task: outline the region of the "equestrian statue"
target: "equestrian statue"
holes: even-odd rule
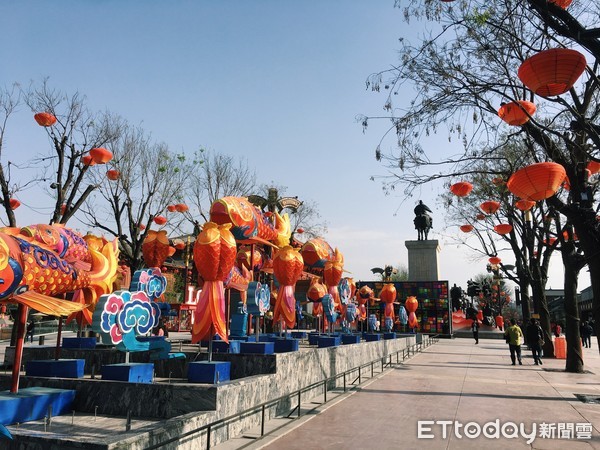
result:
[[[418,205],[414,209],[415,216],[414,222],[415,228],[418,232],[418,240],[427,240],[429,231],[432,227],[432,217],[428,213],[433,212],[420,200]]]

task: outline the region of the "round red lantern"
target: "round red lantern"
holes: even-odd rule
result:
[[[177,211],[176,206],[174,205],[169,205],[168,204],[167,209],[169,212],[173,212]]]
[[[500,203],[497,201],[486,201],[480,204],[480,209],[484,212],[488,214],[492,214],[496,212],[497,212],[500,207]]]
[[[501,263],[501,258],[500,258],[496,256],[492,256],[494,257],[490,257],[488,261],[493,265],[497,265]]]
[[[181,212],[185,212],[189,210],[189,207],[185,204],[181,203],[175,205],[176,211]]]
[[[582,74],[586,67],[586,61],[584,56],[576,50],[561,48],[557,48],[540,52],[524,61],[518,71],[518,76],[525,86],[526,86],[536,94],[545,97],[560,95],[568,91]]]
[[[473,226],[469,224],[465,224],[460,226],[460,230],[465,233],[471,232],[472,231],[474,227]]]
[[[552,162],[543,162],[530,165],[523,168],[514,173],[508,181],[507,186],[510,192],[518,197],[526,200],[535,201],[543,200],[550,197],[556,193],[566,177],[565,169],[559,164]]]
[[[63,215],[65,214],[66,210],[66,204],[61,204],[60,209],[60,214]]]
[[[552,3],[563,9],[565,9],[569,7],[573,0],[548,0],[550,4],[551,3]]]
[[[464,197],[468,195],[472,190],[473,189],[473,185],[471,183],[467,182],[458,182],[450,186],[450,191],[455,195],[459,197]]]
[[[99,147],[101,148],[95,148],[91,149],[89,153],[94,161],[99,164],[103,164],[109,162],[113,157],[113,156],[112,152],[105,148]]]
[[[118,170],[112,169],[110,170],[108,170],[106,174],[108,179],[114,181],[118,179],[120,175],[120,173]]]
[[[14,198],[10,198],[9,201],[9,205],[11,210],[14,210],[18,208],[21,204],[22,203],[18,200]]]
[[[525,200],[522,199],[515,202],[515,207],[520,210],[523,211],[527,211],[531,209],[535,204],[535,201]]]
[[[91,155],[87,154],[89,155],[84,155],[81,160],[84,165],[87,166],[92,166],[96,164]]]
[[[175,242],[174,246],[177,250],[181,250],[185,249],[186,245],[184,241],[179,240]]]
[[[476,216],[476,220],[484,220],[486,216],[484,214],[478,213]]]
[[[600,162],[592,161],[590,161],[587,165],[587,167],[586,167],[592,175],[600,172]]]
[[[530,118],[536,111],[536,107],[532,102],[521,100],[511,102],[509,103],[503,104],[498,111],[498,114],[501,119],[510,125],[516,126],[520,126],[528,122]]]
[[[34,118],[38,125],[45,127],[49,127],[55,124],[57,120],[55,116],[53,114],[46,112],[42,112],[34,115]]]
[[[163,225],[167,223],[167,218],[163,216],[156,216],[153,220],[156,224],[161,225]]]
[[[500,186],[506,184],[505,180],[503,178],[499,177],[496,177],[492,179],[492,183],[497,186]]]
[[[143,224],[139,224],[138,226],[139,230],[143,230],[142,231],[146,229],[146,226]]]
[[[497,233],[503,235],[507,234],[511,232],[513,228],[512,225],[508,224],[499,224],[495,226],[494,229]]]
[[[296,230],[296,233],[300,234],[304,233],[304,229],[300,227],[301,228],[297,228]]]

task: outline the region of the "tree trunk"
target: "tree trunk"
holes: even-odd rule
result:
[[[576,264],[573,263],[569,257],[564,255],[563,249],[564,273],[564,291],[565,293],[564,302],[566,318],[566,328],[565,332],[567,349],[566,354],[566,361],[565,372],[582,373],[584,369],[580,331],[580,322],[577,304],[577,298],[578,272]]]
[[[549,311],[548,308],[547,301],[544,290],[546,284],[541,282],[541,274],[538,267],[533,266],[533,270],[535,274],[531,284],[534,301],[537,305],[537,312],[539,315],[539,322],[544,334],[544,342],[543,351],[545,357],[554,357],[554,346],[553,346]]]

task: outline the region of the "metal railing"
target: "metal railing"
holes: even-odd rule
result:
[[[386,367],[392,368],[394,363],[392,361],[395,354],[395,364],[399,364],[412,355],[413,356],[439,341],[439,334],[428,336],[423,336],[422,341],[411,345],[385,356],[314,383],[282,396],[254,406],[245,410],[201,426],[177,436],[145,448],[145,450],[151,450],[158,449],[166,445],[202,432],[206,430],[206,448],[211,449],[211,433],[217,428],[253,415],[260,413],[260,438],[275,432],[277,428],[265,433],[266,409],[276,406],[280,402],[296,398],[297,404],[285,417],[290,418],[296,413],[295,420],[301,417],[301,408],[302,394],[323,386],[323,404],[327,403],[328,384],[343,377],[343,393],[347,392],[348,388],[347,379],[354,373],[355,377],[350,384],[353,390],[365,381],[374,377],[376,369],[380,369],[378,373],[382,373]],[[363,374],[365,368],[370,372],[370,377],[365,378]]]

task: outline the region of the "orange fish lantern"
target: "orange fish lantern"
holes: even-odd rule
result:
[[[167,218],[163,216],[157,216],[152,220],[158,225],[163,225],[167,223]]]
[[[106,148],[101,147],[99,148],[94,148],[89,151],[89,154],[96,164],[104,164],[112,160],[114,154]]]
[[[393,283],[385,284],[380,293],[380,298],[385,304],[384,316],[385,318],[385,328],[389,331],[393,330],[393,325],[395,320],[394,307],[394,303],[397,296],[397,292],[395,287]]]
[[[465,224],[460,226],[460,230],[465,233],[467,233],[471,232],[474,228],[473,226],[469,224]]]
[[[321,302],[323,298],[327,293],[327,288],[323,284],[319,282],[317,278],[313,278],[307,291],[307,299],[313,302],[313,316],[323,316],[323,308]]]
[[[334,304],[337,308],[340,303],[340,299],[338,287],[343,275],[343,264],[344,260],[343,256],[336,247],[334,254],[334,261],[327,261],[324,266],[323,276],[325,283],[328,287],[328,292],[333,298]]]
[[[455,195],[459,197],[464,197],[468,195],[472,190],[473,189],[473,185],[471,183],[467,182],[458,182],[450,186],[450,191]]]
[[[497,201],[486,201],[480,204],[480,209],[487,214],[493,214],[498,211],[500,207],[500,203]]]
[[[55,116],[53,114],[46,112],[42,112],[34,115],[34,118],[38,125],[45,127],[49,127],[55,124],[57,120]]]
[[[418,307],[418,302],[417,298],[413,296],[409,296],[405,302],[405,309],[409,312],[408,319],[408,324],[410,328],[416,328],[418,325],[418,321],[415,313]]]
[[[509,233],[513,230],[513,226],[509,224],[499,224],[495,226],[494,225],[494,229],[498,234],[505,235]]]
[[[503,104],[498,111],[498,116],[504,121],[510,125],[515,126],[519,126],[523,125],[529,121],[531,116],[536,112],[536,106],[529,101],[519,100],[509,103]]]
[[[334,260],[335,253],[331,246],[322,238],[315,238],[307,241],[302,247],[300,251],[303,257],[305,265],[310,268],[324,268],[326,262]]]
[[[21,204],[22,203],[18,200],[14,198],[10,198],[9,203],[10,209],[13,210],[17,209]]]
[[[118,170],[112,169],[107,171],[106,175],[109,180],[114,181],[118,180],[120,176],[120,172]]]
[[[239,266],[243,266],[248,270],[260,270],[263,266],[264,260],[263,255],[260,250],[255,248],[251,257],[251,248],[247,246],[241,246],[237,254],[237,262]]]
[[[236,241],[230,230],[231,224],[226,224],[220,226],[213,222],[208,222],[204,226],[195,243],[193,252],[195,265],[199,274],[204,281],[203,287],[199,297],[198,304],[195,314],[195,320],[192,330],[192,343],[196,343],[202,340],[212,339],[213,335],[218,334],[224,342],[228,342],[225,312],[224,282],[229,275],[234,265],[236,257]]]
[[[279,284],[279,288],[273,315],[273,321],[277,322],[281,320],[289,329],[295,327],[296,312],[295,308],[296,302],[294,295],[294,288],[296,283],[302,274],[304,263],[302,257],[298,251],[289,246],[285,246],[276,253],[273,259],[273,268],[275,276]]]
[[[244,240],[254,238],[270,241],[274,240],[277,236],[277,231],[272,221],[261,211],[246,198],[229,196],[221,198],[212,204],[210,210],[210,217],[212,221],[218,224],[232,224],[231,231],[237,240]]]
[[[166,259],[169,255],[169,241],[167,237],[167,232],[164,230],[158,231],[150,230],[147,235],[142,245],[142,253],[144,261],[147,267],[151,268],[154,267],[161,267]]]
[[[507,186],[510,192],[522,199],[533,201],[537,201],[546,199],[554,195],[558,190],[566,178],[566,173],[564,167],[559,164],[552,162],[543,162],[530,165],[523,168],[514,173],[508,181]]]

